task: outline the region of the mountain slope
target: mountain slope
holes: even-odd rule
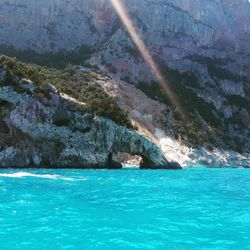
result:
[[[95,91],[98,87],[97,80],[86,93],[96,99],[101,99],[97,106],[92,104],[92,100],[87,99],[85,103],[80,100],[85,97],[83,92],[78,100],[58,91],[53,85],[44,83],[42,71],[48,72],[48,69],[44,69],[35,65],[26,65],[8,57],[2,56],[0,60],[0,131],[1,138],[0,147],[0,167],[46,167],[111,168],[122,168],[121,162],[114,162],[114,155],[118,153],[124,153],[141,156],[142,160],[140,164],[140,168],[167,169],[177,169],[181,168],[179,164],[167,160],[159,147],[151,141],[140,135],[133,130],[117,124],[107,118],[112,110],[116,112],[113,119],[124,125],[131,126],[127,120],[121,119],[125,116],[119,108],[115,108],[116,102],[112,101],[109,107],[105,107],[111,97],[103,94],[97,97],[94,95],[103,91],[99,86],[99,91]],[[72,80],[79,85],[91,84],[79,76],[85,77],[83,72],[72,72]],[[64,78],[70,83],[70,77],[65,73]],[[35,79],[37,83],[32,82],[28,77]],[[103,105],[108,113],[104,113]],[[79,75],[74,78],[75,74]]]
[[[180,118],[159,86],[155,78],[151,73],[115,12],[109,0],[71,0],[67,1],[53,0],[49,1],[19,0],[2,1],[0,9],[0,52],[15,55],[19,58],[29,61],[39,58],[36,53],[42,53],[39,57],[53,58],[58,57],[73,63],[80,63],[79,58],[89,57],[88,63],[97,66],[109,76],[110,80],[103,84],[107,91],[112,90],[114,95],[118,97],[120,107],[129,112],[131,118],[136,122],[140,132],[157,141],[162,146],[165,136],[170,136],[189,147],[212,149],[217,148],[231,150],[246,154],[250,152],[250,49],[248,45],[250,37],[250,3],[246,0],[235,1],[215,0],[161,0],[157,1],[143,0],[138,1],[130,0],[123,1],[136,28],[163,74],[170,84],[185,110],[186,120]],[[73,50],[78,60],[73,59],[69,55]],[[146,96],[133,87],[135,86],[144,92]],[[142,101],[138,102],[138,96]]]

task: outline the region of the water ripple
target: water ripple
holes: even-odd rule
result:
[[[84,249],[88,250],[131,249],[157,249],[161,250],[172,249],[249,249],[250,235],[250,170],[214,169],[199,169],[184,171],[137,171],[133,170],[119,171],[73,170],[29,170],[20,171],[12,170],[0,170],[0,249],[13,249],[17,250],[36,249]]]

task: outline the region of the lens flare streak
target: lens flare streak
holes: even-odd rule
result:
[[[158,81],[164,91],[165,94],[168,98],[171,103],[182,117],[184,116],[183,113],[182,109],[177,97],[171,89],[171,88],[168,82],[165,78],[160,71],[160,70],[154,60],[149,51],[146,47],[143,41],[138,34],[134,25],[126,9],[121,0],[110,0],[112,5],[129,34],[131,38],[136,46],[142,57]]]

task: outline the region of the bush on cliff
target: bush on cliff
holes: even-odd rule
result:
[[[100,84],[98,84],[97,80],[106,80],[101,74],[92,71],[88,72],[84,72],[79,74],[75,73],[74,66],[68,65],[64,70],[53,68],[44,67],[33,64],[28,64],[21,62],[16,59],[5,56],[0,56],[0,68],[2,68],[6,71],[5,84],[12,84],[18,92],[22,92],[23,90],[20,79],[24,78],[29,79],[36,84],[42,86],[48,83],[52,84],[60,91],[86,104],[83,109],[79,106],[78,111],[92,112],[99,116],[103,116],[108,118],[120,125],[132,128],[132,124],[128,116],[118,105],[115,98],[106,93]],[[37,88],[37,91],[42,91],[43,88]]]
[[[88,46],[83,46],[78,49],[71,52],[66,51],[62,50],[58,52],[54,53],[49,52],[43,53],[41,54],[29,49],[25,50],[16,50],[15,48],[8,46],[2,44],[1,46],[0,44],[0,54],[4,54],[9,56],[11,57],[15,57],[19,60],[24,62],[31,63],[43,66],[59,68],[60,69],[64,69],[67,65],[68,63],[75,64],[81,64],[85,62],[90,56],[93,52]]]

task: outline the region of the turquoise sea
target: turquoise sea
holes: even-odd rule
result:
[[[250,249],[250,170],[244,169],[190,169],[182,171],[149,171],[127,170],[114,171],[76,170],[0,170],[0,250],[37,249],[55,250],[60,249],[87,249],[115,250],[124,249],[174,249],[178,250],[185,249]]]

